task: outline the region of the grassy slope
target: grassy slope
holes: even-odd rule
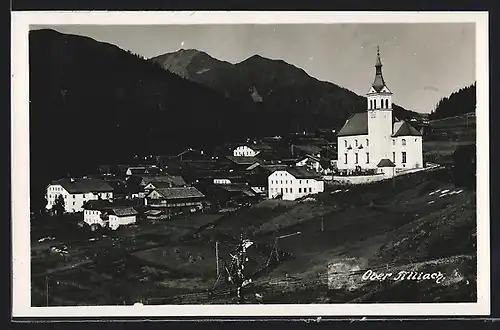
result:
[[[465,115],[430,121],[430,130],[428,134],[424,136],[423,147],[424,159],[433,162],[438,162],[443,155],[451,155],[458,146],[464,144],[468,144],[476,141],[476,118],[467,114]]]

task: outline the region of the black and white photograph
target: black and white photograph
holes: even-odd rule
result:
[[[68,13],[13,13],[12,68],[12,170],[14,311],[21,316],[57,316],[308,315],[489,314],[489,295],[488,34],[486,13],[320,13],[168,13]]]

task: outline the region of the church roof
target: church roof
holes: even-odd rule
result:
[[[352,115],[348,118],[346,122],[337,135],[338,136],[364,135],[368,135],[368,116],[366,111],[361,113],[356,113]]]
[[[401,124],[397,130],[398,131],[394,130],[393,137],[404,136],[421,136],[421,133],[407,122],[403,121],[402,120]],[[396,124],[395,127],[393,128],[396,128]]]
[[[339,130],[338,136],[368,135],[368,112],[363,112],[354,114],[349,117],[344,125],[340,131]],[[398,121],[396,117],[392,119],[395,120],[393,127],[393,137],[404,136],[421,136],[421,133],[410,124],[405,121]]]
[[[377,167],[395,167],[396,165],[390,160],[386,158],[382,159],[381,159],[379,163],[378,162]]]

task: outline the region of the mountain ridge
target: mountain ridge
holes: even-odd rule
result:
[[[197,52],[198,58],[194,57],[187,62],[179,62],[173,63],[173,59],[177,59],[185,54],[182,50],[171,52],[150,58],[149,60],[158,64],[166,70],[174,73],[180,71],[184,72],[185,78],[205,85],[224,93],[228,97],[252,101],[252,93],[255,89],[264,98],[260,102],[265,104],[266,109],[282,112],[309,113],[313,115],[320,114],[332,117],[332,126],[341,126],[352,113],[366,111],[366,98],[334,83],[320,80],[307,74],[305,70],[281,59],[271,59],[255,54],[235,64],[219,60],[202,51],[191,48],[190,52]],[[403,119],[420,116],[417,112],[406,110],[398,105],[394,105],[394,112],[397,117]]]

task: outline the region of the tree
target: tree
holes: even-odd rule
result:
[[[53,206],[52,207],[52,211],[57,215],[61,215],[64,213],[65,209],[65,202],[63,197],[60,193],[56,198]]]

